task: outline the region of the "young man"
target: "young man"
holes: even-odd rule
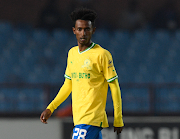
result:
[[[72,91],[72,101],[73,119],[75,127],[73,131],[73,135],[72,139],[102,139],[102,135],[101,132],[102,128],[108,127],[108,123],[107,116],[105,110],[108,87],[108,84],[110,87],[113,101],[114,109],[114,130],[117,134],[121,133],[124,125],[122,118],[122,109],[121,94],[119,85],[118,81],[118,77],[113,64],[113,60],[110,52],[104,49],[99,45],[91,41],[92,34],[95,32],[95,28],[94,24],[96,17],[96,13],[92,10],[84,8],[80,8],[71,13],[71,18],[74,22],[75,26],[72,28],[77,40],[78,46],[72,47],[68,53],[67,66],[65,74],[65,81],[59,92],[53,101],[49,105],[46,110],[41,113],[40,119],[43,123],[47,123],[47,119],[50,117],[53,112],[69,95]]]

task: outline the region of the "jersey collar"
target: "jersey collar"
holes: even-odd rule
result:
[[[95,43],[93,41],[91,45],[90,46],[89,48],[88,46],[88,48],[81,52],[79,49],[78,47],[78,52],[81,54],[89,50],[95,46]]]

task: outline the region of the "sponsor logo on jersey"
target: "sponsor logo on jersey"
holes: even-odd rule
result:
[[[90,79],[90,73],[80,73],[75,72],[71,73],[71,75],[72,78],[87,79]]]
[[[108,63],[108,68],[113,67],[113,63],[112,60],[109,60]]]

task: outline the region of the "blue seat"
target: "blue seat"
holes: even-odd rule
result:
[[[70,38],[69,33],[67,30],[59,29],[55,29],[52,33],[53,37],[57,42],[58,40],[59,45],[62,46],[66,45]]]
[[[134,40],[138,41],[140,45],[148,47],[146,46],[150,46],[149,45],[151,42],[152,35],[151,37],[152,34],[148,31],[146,30],[137,30],[133,33],[132,34],[132,40]]]
[[[169,46],[169,45],[171,41],[169,40],[171,40],[170,33],[166,30],[158,30],[154,32],[154,36],[153,40],[155,40],[159,42],[159,43],[163,45],[163,47],[168,46]]]
[[[123,104],[123,108],[125,112],[149,112],[150,110],[150,97],[148,91],[148,89],[140,88],[142,89],[134,88],[128,89],[122,88],[122,96]]]
[[[51,83],[51,84],[64,82],[64,77],[66,66],[65,61],[64,63],[60,63],[56,64],[53,70],[51,70],[50,74],[49,83]]]
[[[2,21],[1,19],[0,24],[0,42],[1,48],[4,44],[5,46],[8,42],[10,38],[11,40],[12,34],[13,29],[11,23],[6,21]]]
[[[179,29],[177,30],[176,30],[175,34],[175,38],[176,40],[180,41],[180,29]]]
[[[106,48],[109,43],[110,37],[109,32],[108,31],[104,29],[99,29],[101,30],[97,30],[95,34],[92,36],[94,38],[92,40],[96,43],[100,45],[105,48]]]
[[[46,46],[49,38],[49,34],[46,30],[36,29],[38,30],[34,30],[32,36],[33,40],[36,42],[39,47],[41,46],[42,47]]]
[[[12,36],[15,42],[19,45],[26,46],[26,45],[28,42],[28,37],[27,32],[20,30],[14,30],[12,34]]]
[[[0,21],[0,45],[3,46],[4,45],[5,46],[11,38],[12,37],[12,33],[13,29],[11,23],[6,21]]]
[[[24,112],[34,112],[39,111],[44,109],[46,104],[46,97],[42,89],[36,88],[25,88],[27,89],[23,89],[19,90],[18,97],[18,105],[17,107],[19,111]]]
[[[114,110],[113,103],[111,95],[110,88],[108,88],[107,98],[106,107],[106,111],[109,112],[113,112]]]
[[[168,88],[163,88],[161,89],[157,89],[156,92],[156,102],[155,100],[156,104],[156,111],[158,112],[167,113],[171,112],[175,112],[175,113],[180,111],[179,109],[180,105],[180,89]]]
[[[127,69],[126,65],[122,64],[120,64],[116,66],[116,70],[119,77],[118,76],[120,83],[124,83],[131,82],[132,78],[130,74],[128,69]]]
[[[180,83],[180,73],[179,71],[176,75],[175,83],[176,81],[176,83]]]
[[[31,102],[20,102],[22,101],[18,102],[17,106],[17,110],[22,113],[22,112],[27,113],[31,113],[35,112],[36,108],[35,110],[36,106]]]
[[[0,89],[0,112],[5,111],[6,107],[6,101],[4,91],[3,93]]]
[[[16,110],[16,106],[17,102],[16,104],[18,97],[17,98],[18,89],[16,88],[5,88],[0,90],[0,94],[2,97],[2,101],[0,102],[1,106],[0,107],[1,111],[8,112],[12,111],[11,112],[17,111]]]
[[[114,33],[111,37],[111,42],[109,46],[111,47],[115,47],[114,48],[117,53],[119,53],[119,55],[123,55],[121,54],[125,55],[130,43],[130,40],[131,36],[129,32],[125,31],[114,31]],[[116,44],[115,46],[114,44],[115,42]],[[113,45],[111,46],[112,43]]]
[[[0,82],[3,83],[5,78],[9,72],[9,66],[7,66],[7,63],[5,58],[3,56],[0,60],[0,66],[4,68],[0,68]]]
[[[1,47],[5,47],[7,44],[9,40],[9,37],[7,37],[3,34],[0,34],[0,45]]]
[[[76,38],[74,37],[76,36],[70,35],[70,38],[66,45],[66,47],[62,46],[61,47],[61,52],[63,52],[67,55],[68,52],[70,48],[71,48],[78,45],[77,42]]]
[[[148,72],[144,73],[139,73],[135,74],[135,78],[134,76],[135,80],[134,78],[135,83],[151,83],[155,80],[153,80],[153,76]]]
[[[7,38],[7,36],[11,35],[12,30],[13,30],[12,26],[10,22],[4,21],[1,20],[0,23],[0,34],[4,34]]]
[[[28,74],[27,82],[30,83],[46,83],[48,81],[49,77],[49,71],[47,66],[39,65],[35,65],[34,69],[29,73]]]
[[[114,40],[119,41],[117,42],[122,42],[120,41],[125,42],[127,42],[125,43],[129,42],[129,41],[131,37],[131,33],[130,33],[127,31],[114,31],[114,35],[113,36]]]
[[[156,76],[158,77],[159,75],[159,77],[162,76],[162,77],[164,81],[164,82],[169,83],[169,82],[173,82],[176,80],[172,78],[174,78],[173,74],[174,75],[170,70],[168,66],[163,64],[161,65],[159,65],[159,69]]]

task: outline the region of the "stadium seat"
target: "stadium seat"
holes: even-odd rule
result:
[[[31,29],[31,30],[20,28],[15,28],[8,22],[0,21],[0,66],[4,68],[0,68],[0,83],[6,82],[11,83],[44,83],[61,85],[64,80],[64,75],[66,64],[68,50],[73,46],[77,45],[77,41],[73,33],[63,29],[55,29],[51,34],[45,30],[39,29]],[[104,48],[110,51],[113,57],[115,67],[118,74],[120,83],[161,83],[180,83],[180,71],[179,73],[180,65],[180,30],[175,31],[174,34],[166,30],[154,30],[156,31],[139,30],[132,32],[118,30],[110,32],[105,29],[99,30],[93,35],[93,41],[100,44]],[[12,89],[7,88],[5,89],[0,89],[0,112],[7,112],[10,110],[17,110],[21,112],[27,111],[27,107],[31,111],[40,111],[44,109],[45,105],[45,99],[43,95],[43,90],[34,89],[26,90],[18,90],[14,88]],[[150,98],[147,89],[142,88],[122,88],[123,106],[125,112],[149,112],[150,108],[149,102]],[[156,104],[155,107],[157,112],[164,112],[169,111],[174,112],[178,111],[179,103],[179,89],[157,89],[155,93]],[[107,99],[107,104],[106,108],[108,111],[112,111],[113,107],[111,95],[109,91]],[[59,107],[63,107],[72,102],[69,98],[65,103]],[[55,96],[51,96],[52,100]]]
[[[179,94],[180,89],[176,89],[170,88],[166,87],[168,88],[157,89],[156,92],[156,111],[159,112],[166,113],[171,112],[175,113],[180,111],[179,109],[180,105],[180,92]]]
[[[46,46],[50,35],[46,30],[41,29],[37,29],[33,31],[32,38],[37,44],[39,47],[45,47]]]
[[[170,45],[171,41],[171,37],[170,32],[169,32],[166,30],[158,30],[154,32],[154,36],[153,39],[154,40],[161,44],[162,47],[163,45],[163,49],[165,47],[168,47]]]
[[[12,24],[10,22],[4,21],[1,20],[0,23],[0,34],[2,34],[7,37],[10,35],[11,35],[11,33],[13,29]]]
[[[55,29],[52,33],[53,38],[59,43],[59,45],[63,46],[67,44],[68,40],[70,39],[69,32],[67,30],[59,29]]]
[[[117,30],[119,31],[114,31],[114,35],[113,36],[114,40],[118,41],[119,42],[124,41],[125,42],[129,42],[129,41],[131,37],[131,33],[130,33],[127,31],[123,31]]]
[[[18,97],[17,98],[18,89],[16,88],[3,88],[1,89],[0,90],[0,94],[2,101],[0,102],[2,106],[0,106],[0,109],[6,113],[11,112],[15,112],[16,110],[17,99]]]
[[[28,37],[27,32],[20,30],[22,31],[18,30],[14,30],[12,34],[12,36],[15,42],[19,45],[26,46],[26,45],[28,42]]]
[[[147,89],[139,88],[141,89],[135,88],[127,89],[123,88],[125,89],[122,88],[122,92],[123,106],[125,112],[149,112],[150,110],[150,97]]]
[[[18,97],[18,104],[17,109],[21,112],[37,112],[41,110],[42,111],[45,107],[46,101],[46,97],[42,89],[31,88],[27,89],[29,88],[25,89],[23,89],[19,90]]]
[[[107,99],[106,107],[106,111],[111,112],[115,111],[114,110],[113,103],[111,95],[110,88],[108,88]]]
[[[109,46],[110,35],[108,31],[104,29],[98,29],[100,30],[96,30],[96,33],[91,37],[93,37],[93,41],[98,44],[105,48],[108,46]]]
[[[151,34],[152,35],[150,31],[146,30],[137,30],[133,33],[132,34],[132,40],[135,40],[139,42],[139,45],[144,46],[146,46],[146,47],[152,42],[151,38],[152,38]],[[143,48],[145,47],[141,47]]]
[[[180,41],[180,29],[179,29],[175,31],[175,39],[179,41]]]
[[[1,47],[5,47],[8,42],[12,37],[12,33],[13,29],[11,23],[6,21],[0,21],[0,43]]]

